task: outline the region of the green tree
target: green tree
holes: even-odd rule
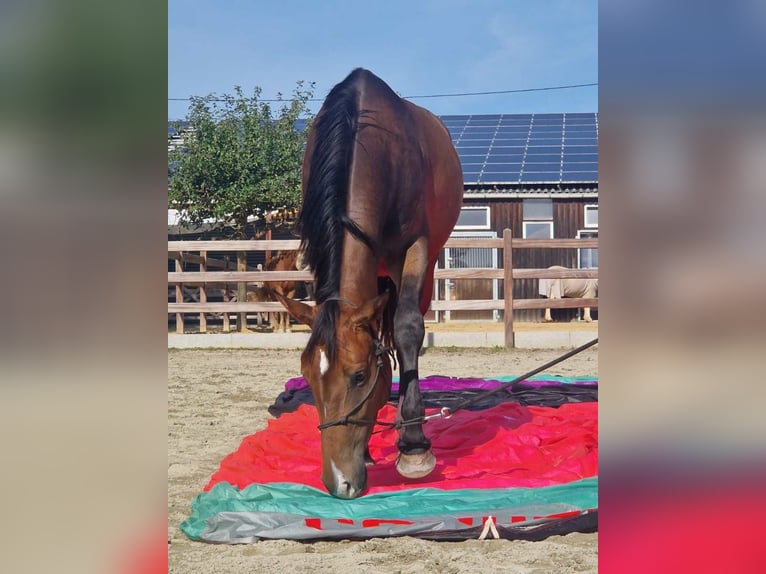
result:
[[[262,216],[276,209],[298,207],[300,203],[301,163],[309,121],[305,130],[296,130],[296,121],[300,118],[311,119],[307,104],[313,93],[314,85],[298,82],[290,100],[283,100],[280,93],[276,106],[260,99],[261,89],[256,86],[252,96],[246,96],[240,87],[236,87],[234,95],[193,97],[187,118],[190,128],[185,137],[185,145],[169,154],[170,178],[168,207],[179,210],[181,224],[188,227],[200,225],[206,219],[213,219],[215,229],[231,226],[238,238],[244,238],[248,216]]]

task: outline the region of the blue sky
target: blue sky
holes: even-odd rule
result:
[[[342,0],[284,0],[280,2],[248,0],[169,0],[168,97],[230,93],[237,84],[248,92],[260,85],[263,98],[275,97],[278,91],[289,96],[297,80],[316,81],[315,97],[322,98],[355,67],[367,67],[403,96],[521,89],[598,82],[597,1],[540,0],[523,2],[512,0],[388,0],[377,2]],[[418,99],[411,100],[440,115],[455,114],[597,112],[597,86],[565,90],[516,94]],[[187,102],[168,102],[168,119],[181,119],[186,116]],[[311,107],[315,112],[321,103],[316,101]]]

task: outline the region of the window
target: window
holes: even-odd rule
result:
[[[590,248],[582,248],[578,250],[578,268],[583,269],[594,268],[598,268],[598,249]],[[577,238],[589,239],[593,238],[598,239],[598,230],[581,230],[577,232]]]
[[[529,221],[523,221],[523,238],[528,239],[553,239],[553,221],[547,221],[535,222]]]
[[[523,199],[523,220],[527,221],[532,220],[553,220],[553,204],[551,199]]]
[[[444,265],[446,269],[474,268],[498,269],[498,248],[457,248],[453,247],[444,249]],[[445,300],[450,300],[455,296],[458,300],[473,299],[488,299],[497,300],[500,296],[499,279],[470,279],[466,280],[444,280]],[[445,311],[444,316],[446,320],[476,319],[481,320],[486,319],[499,320],[499,310],[485,311],[458,310],[460,311]],[[497,238],[496,232],[492,231],[453,232],[450,237]]]
[[[522,206],[523,210],[523,238],[530,239],[550,239],[554,237],[553,220],[553,204],[551,199],[525,199]]]
[[[462,207],[456,224],[454,228],[456,230],[483,229],[490,229],[490,208],[486,206],[472,206],[470,207]]]
[[[596,204],[584,205],[584,226],[587,228],[598,228],[598,205]]]

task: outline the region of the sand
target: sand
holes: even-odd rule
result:
[[[408,537],[351,541],[305,543],[292,541],[262,541],[249,545],[215,545],[190,541],[177,527],[188,515],[192,500],[202,489],[224,456],[237,448],[244,437],[264,428],[270,416],[267,411],[288,378],[299,375],[299,350],[190,350],[168,352],[168,548],[170,572],[185,573],[344,573],[348,572],[395,573],[437,572],[447,574],[487,572],[520,573],[546,573],[597,572],[597,534],[576,533],[535,542],[496,540],[453,542],[433,542]],[[421,359],[420,375],[484,376],[520,374],[558,356],[561,352],[550,350],[518,350],[509,352],[489,349],[429,349]],[[590,349],[549,370],[550,373],[572,376],[597,374],[598,352]]]

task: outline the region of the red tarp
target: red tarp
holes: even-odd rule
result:
[[[433,487],[443,489],[525,487],[532,488],[561,484],[598,475],[597,463],[598,443],[597,402],[565,404],[557,408],[524,406],[514,403],[506,403],[481,411],[459,411],[451,419],[432,419],[423,428],[431,440],[438,465],[430,475],[421,479],[403,479],[395,469],[397,431],[389,429],[373,436],[370,443],[370,452],[376,464],[368,469],[368,494],[412,488]],[[244,439],[238,450],[225,458],[205,489],[209,490],[216,483],[225,481],[240,488],[256,483],[294,482],[325,490],[321,480],[320,436],[316,407],[303,404],[294,414],[269,421],[268,428]],[[395,407],[386,404],[379,414],[379,420],[394,421]]]

